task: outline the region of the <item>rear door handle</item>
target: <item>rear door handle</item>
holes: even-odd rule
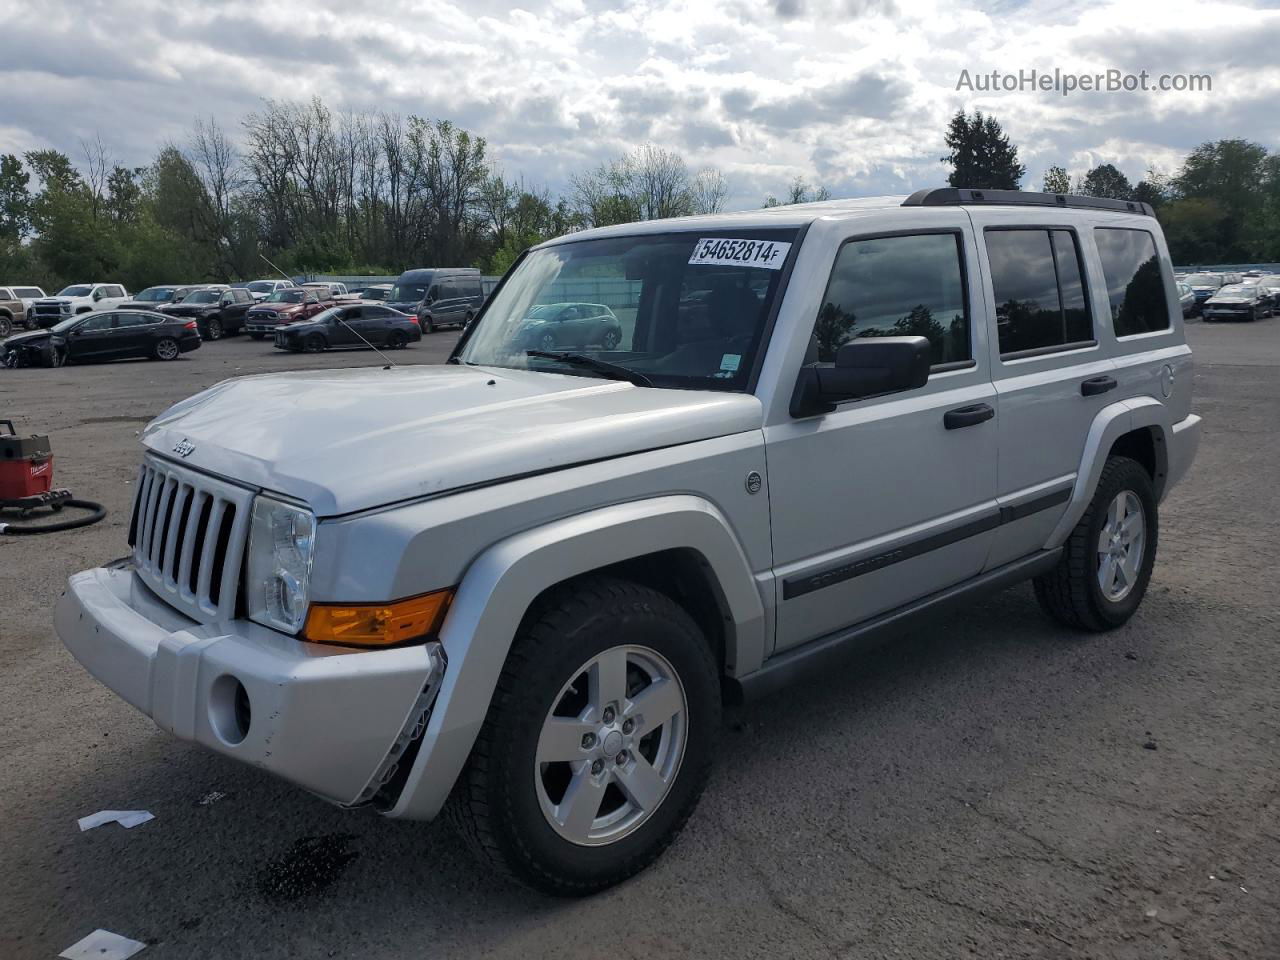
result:
[[[996,415],[993,407],[985,403],[980,403],[955,409],[947,412],[944,416],[944,425],[946,429],[951,430],[976,425],[991,419]]]
[[[1088,397],[1103,394],[1117,387],[1117,380],[1111,376],[1099,376],[1083,381],[1080,387],[1082,396]]]

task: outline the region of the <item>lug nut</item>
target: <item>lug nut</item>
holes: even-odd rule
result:
[[[623,733],[629,735],[633,732],[635,724],[631,718],[624,721],[622,728]]]
[[[592,764],[591,769],[592,775],[597,775],[601,773],[604,765],[602,760],[597,759]]]
[[[623,765],[627,762],[628,756],[626,751],[620,751],[615,758],[615,763],[619,766]]]
[[[603,722],[610,725],[615,719],[615,710],[611,707],[606,707],[603,713]]]
[[[587,733],[582,738],[581,745],[583,749],[590,749],[596,744],[596,736],[591,733]]]

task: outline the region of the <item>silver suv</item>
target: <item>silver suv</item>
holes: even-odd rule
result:
[[[854,648],[889,637],[981,593],[1030,579],[1047,614],[1080,631],[1120,627],[1140,606],[1156,559],[1158,505],[1193,460],[1201,420],[1191,413],[1191,358],[1164,238],[1145,204],[1019,193],[935,190],[904,197],[822,203],[605,228],[572,235],[527,251],[500,285],[445,366],[295,373],[227,381],[167,411],[145,429],[128,559],[74,575],[55,615],[63,642],[89,671],[169,732],[283,777],[344,807],[367,806],[390,818],[430,819],[447,809],[482,855],[523,882],[561,894],[584,894],[621,881],[655,859],[691,815],[715,757],[722,702],[794,686]],[[618,335],[547,348],[526,333],[541,304],[607,305]],[[243,409],[274,431],[243,430]]]

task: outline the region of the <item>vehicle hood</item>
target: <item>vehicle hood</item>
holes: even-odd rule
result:
[[[287,314],[300,312],[304,304],[293,304],[272,302],[274,303],[260,303],[250,308],[249,313],[261,315],[268,312],[272,312],[283,315]]]
[[[49,329],[41,330],[12,335],[4,340],[0,347],[7,347],[23,345],[28,345],[40,341],[50,339],[53,335]]]
[[[255,376],[225,381],[170,408],[144,428],[143,443],[158,454],[173,459],[175,446],[194,447],[184,460],[185,465],[305,500],[319,516],[333,516],[584,463],[762,428],[763,410],[755,396],[720,392],[641,388],[625,382],[530,371],[446,365],[300,372]]]

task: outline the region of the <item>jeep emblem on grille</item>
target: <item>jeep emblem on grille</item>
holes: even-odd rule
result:
[[[195,445],[188,438],[184,438],[172,448],[172,452],[184,459],[190,456],[195,451]]]

